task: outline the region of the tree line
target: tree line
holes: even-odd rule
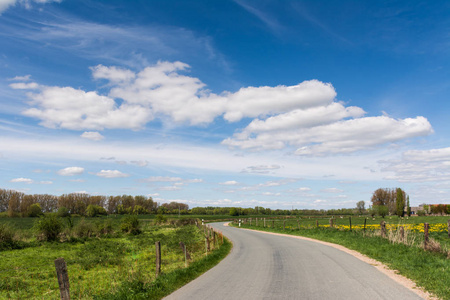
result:
[[[63,214],[74,214],[84,216],[92,216],[105,214],[132,214],[181,213],[186,214],[190,208],[187,204],[175,202],[159,204],[150,197],[125,195],[117,196],[104,196],[92,195],[81,193],[73,193],[57,196],[46,194],[37,194],[29,195],[13,190],[0,189],[0,213],[6,214],[11,217],[20,217],[35,216],[39,214],[59,211]]]

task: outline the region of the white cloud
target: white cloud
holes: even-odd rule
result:
[[[236,181],[232,180],[233,181],[228,181],[220,183],[218,184],[223,185],[230,185],[228,186],[232,185],[236,185],[240,184]]]
[[[117,170],[102,170],[94,175],[105,178],[121,178],[128,177],[131,175],[123,173]]]
[[[400,182],[413,182],[450,181],[450,147],[444,148],[425,150],[411,150],[403,153],[401,159],[384,161],[380,162],[383,166],[382,171],[387,172],[392,172],[395,174],[393,175],[386,176],[386,179],[392,180],[396,180]]]
[[[143,160],[139,160],[141,161],[130,161],[130,163],[136,165],[140,167],[144,167],[148,165],[149,163],[150,162]]]
[[[341,153],[347,153],[374,148],[384,144],[394,143],[402,140],[431,134],[433,130],[427,119],[420,116],[415,118],[395,119],[388,116],[364,117],[364,110],[355,106],[346,107],[335,99],[336,93],[332,85],[315,80],[305,81],[294,86],[258,87],[245,87],[234,93],[224,92],[219,95],[209,92],[198,78],[180,74],[188,71],[189,66],[181,62],[159,62],[138,72],[125,69],[100,65],[91,68],[94,78],[107,80],[109,91],[105,96],[96,91],[85,91],[68,87],[53,87],[39,86],[34,83],[23,83],[11,84],[11,88],[22,89],[38,88],[38,92],[27,94],[32,100],[32,107],[24,111],[24,115],[40,119],[43,126],[53,128],[101,130],[107,128],[120,128],[138,130],[156,118],[175,124],[206,125],[221,117],[230,122],[242,121],[245,117],[254,119],[244,128],[236,132],[233,136],[222,141],[222,145],[245,150],[269,150],[290,148],[297,155],[317,156]],[[274,169],[261,169],[250,167],[243,172],[266,173]]]
[[[172,186],[168,186],[162,187],[157,188],[157,190],[162,191],[176,191],[182,189],[178,186],[174,186],[176,185]]]
[[[83,174],[84,170],[84,168],[80,167],[69,167],[62,169],[56,173],[62,176],[70,176],[79,175]]]
[[[242,170],[241,172],[244,173],[252,173],[267,174],[271,172],[272,171],[277,170],[281,168],[281,166],[277,165],[257,165],[255,166],[249,166]]]
[[[32,179],[26,178],[21,178],[23,177],[19,178],[11,179],[10,182],[15,183],[23,183],[30,184],[34,182]]]
[[[53,184],[53,182],[51,181],[40,181],[39,184],[50,185],[48,184]]]
[[[325,188],[327,189],[323,189],[320,191],[327,193],[340,193],[344,192],[343,190],[336,188]]]
[[[39,87],[39,85],[37,83],[33,82],[28,83],[22,82],[18,82],[20,83],[13,83],[9,85],[11,88],[16,89],[25,89],[23,90],[30,89],[38,89]]]
[[[95,141],[99,141],[104,139],[104,136],[102,135],[98,132],[85,132],[80,136],[83,138]]]
[[[63,0],[0,0],[0,14],[6,10],[10,7],[16,5],[16,3],[18,3],[24,6],[25,8],[30,9],[31,7],[31,3],[33,2],[43,4],[53,2],[60,2]]]
[[[41,120],[40,125],[51,128],[63,128],[75,130],[89,129],[100,130],[107,128],[116,128],[139,129],[147,122],[152,119],[150,109],[140,106],[124,103],[118,106],[112,98],[100,95],[96,92],[87,92],[69,87],[48,87],[40,86],[40,93],[28,93],[29,97],[33,100],[32,103],[35,107],[25,110],[23,114],[30,117],[36,118]]]
[[[157,176],[153,176],[148,178],[142,180],[142,181],[149,182],[175,182],[182,181],[182,178],[178,177],[171,177]]]
[[[10,81],[29,81],[31,77],[31,76],[29,73],[28,75],[20,76],[16,76],[13,78],[7,79]]]
[[[226,139],[223,144],[234,147],[246,149],[282,149],[288,146],[298,147],[294,154],[301,155],[314,155],[318,156],[327,154],[348,153],[367,149],[371,149],[384,144],[396,142],[409,138],[428,135],[434,132],[427,119],[423,117],[409,118],[397,120],[386,116],[370,117],[345,120],[329,124],[307,128],[301,128],[277,131],[267,131],[259,134],[254,137],[241,133],[235,134],[233,138]]]

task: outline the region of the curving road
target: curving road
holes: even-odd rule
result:
[[[371,265],[363,262],[351,255],[329,246],[305,240],[224,226],[224,223],[209,224],[222,231],[233,242],[234,246],[230,254],[219,264],[195,280],[170,295],[164,299],[209,299],[343,299],[347,300],[380,299],[423,299],[408,289],[398,284]]]

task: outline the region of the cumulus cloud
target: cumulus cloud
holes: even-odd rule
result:
[[[99,141],[104,139],[104,136],[102,135],[98,132],[85,132],[80,136],[83,138],[95,141]]]
[[[83,174],[84,170],[84,168],[80,167],[69,167],[62,169],[58,171],[57,170],[57,175],[58,174],[62,176],[70,176],[79,175]]]
[[[91,68],[94,80],[105,80],[109,89],[104,95],[96,91],[86,91],[69,87],[42,86],[32,82],[10,84],[13,89],[27,89],[33,91],[27,94],[31,99],[32,107],[24,111],[24,115],[39,119],[42,126],[53,128],[63,128],[75,130],[101,130],[111,128],[120,128],[138,130],[156,118],[175,124],[206,125],[221,117],[230,123],[250,119],[246,127],[235,132],[233,136],[223,140],[222,144],[234,149],[257,151],[264,150],[290,149],[297,155],[317,156],[342,153],[347,153],[374,148],[384,144],[394,143],[405,139],[428,135],[434,131],[426,118],[419,116],[414,118],[396,119],[386,116],[366,117],[363,109],[355,106],[347,107],[336,99],[336,91],[332,85],[315,80],[305,81],[293,86],[277,86],[245,87],[235,92],[211,93],[200,79],[183,74],[189,71],[189,65],[181,62],[159,62],[138,72],[122,68],[99,65]],[[249,167],[242,172],[267,173],[275,169]]]
[[[292,146],[296,147],[295,155],[321,155],[341,153],[349,153],[361,150],[370,149],[384,144],[396,142],[409,138],[428,135],[434,132],[431,125],[426,118],[421,117],[401,119],[397,120],[386,116],[381,116],[377,117],[369,117],[346,120],[343,120],[329,124],[312,127],[302,127],[284,130],[266,131],[260,133],[255,136],[250,136],[247,132],[235,134],[232,138],[228,138],[222,142],[226,145],[246,149],[282,149],[288,146]]]
[[[22,178],[17,178],[10,180],[10,182],[15,183],[23,183],[30,184],[34,182],[32,179],[26,178],[24,178],[20,177]]]
[[[123,173],[117,170],[102,170],[94,175],[105,178],[121,178],[128,177],[131,175],[124,173]]]
[[[421,182],[444,181],[450,181],[450,147],[448,148],[444,148],[425,150],[411,150],[403,153],[401,159],[385,161],[380,162],[382,165],[382,171],[387,172],[393,172],[393,175],[386,176],[386,179],[399,181],[400,182]]]

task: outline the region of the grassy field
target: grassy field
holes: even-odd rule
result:
[[[26,248],[1,251],[0,270],[0,299],[59,299],[59,292],[54,263],[55,258],[63,257],[66,261],[69,275],[71,299],[125,299],[124,296],[135,295],[129,299],[137,299],[141,296],[146,299],[159,299],[204,272],[215,264],[229,252],[231,246],[226,238],[222,246],[217,245],[214,251],[205,256],[205,237],[203,232],[194,225],[177,226],[173,225],[154,225],[153,219],[146,216],[140,218],[142,233],[138,235],[129,235],[119,232],[121,216],[88,219],[74,218],[73,223],[74,228],[81,222],[99,223],[111,218],[114,232],[105,236],[96,236],[64,242],[47,242],[37,241],[32,228],[35,220],[28,218],[2,219],[3,224],[7,223],[18,231],[22,237],[28,240]],[[155,254],[155,241],[160,241],[162,248],[162,275],[156,279]],[[187,269],[184,254],[178,242],[183,242],[192,258]]]
[[[359,252],[386,264],[391,268],[399,271],[399,273],[413,280],[420,286],[442,299],[450,299],[450,264],[449,253],[450,239],[448,238],[447,225],[448,216],[430,217],[422,217],[402,218],[394,217],[366,219],[366,229],[364,233],[364,217],[352,217],[352,231],[350,231],[350,221],[348,217],[333,219],[334,227],[330,229],[329,218],[324,218],[278,219],[273,221],[266,218],[266,228],[263,220],[259,219],[256,227],[256,220],[252,219],[251,226],[249,221],[242,223],[240,227],[303,236],[339,244]],[[423,249],[423,226],[425,222],[430,224],[430,237],[441,244],[430,252]],[[406,227],[405,235],[408,240],[406,244],[399,241],[397,231],[398,225]],[[381,220],[386,221],[387,238],[381,238],[379,229]]]

